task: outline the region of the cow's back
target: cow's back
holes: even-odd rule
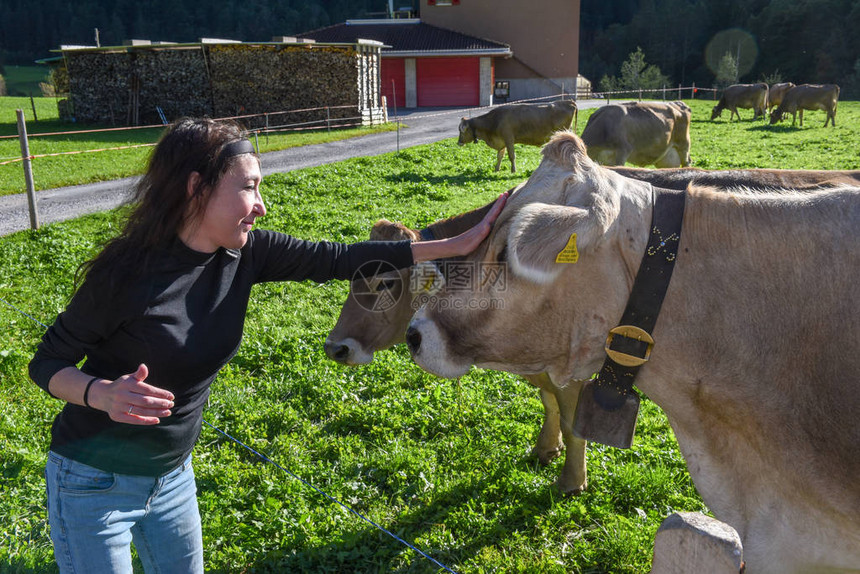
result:
[[[540,146],[546,143],[554,132],[570,128],[577,105],[571,100],[556,102],[552,104],[512,104],[499,109],[498,124],[499,133],[506,139],[511,136],[515,143]]]
[[[639,166],[657,163],[674,150],[678,156],[676,166],[689,164],[689,130],[690,108],[682,102],[663,103],[645,102],[632,102],[604,106],[592,114],[581,136],[590,157],[599,163],[612,164],[605,159],[615,156],[615,165],[622,165],[624,160]]]
[[[818,104],[825,106],[820,109],[830,109],[835,108],[839,96],[840,90],[839,86],[834,84],[803,84],[790,89],[784,96],[783,103],[780,108],[784,107],[786,112],[793,112],[806,106],[812,106]]]

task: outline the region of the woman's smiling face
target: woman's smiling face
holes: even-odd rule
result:
[[[253,154],[244,154],[237,157],[233,165],[221,178],[213,190],[204,211],[184,225],[179,234],[183,242],[189,247],[197,251],[211,253],[221,247],[235,249],[243,248],[256,218],[265,215],[266,211],[259,188],[262,176],[258,159]],[[194,172],[189,180],[189,190],[196,183],[195,178],[200,176]]]

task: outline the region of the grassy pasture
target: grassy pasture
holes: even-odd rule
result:
[[[270,284],[256,287],[250,303],[243,346],[216,381],[204,418],[459,572],[641,573],[649,571],[655,529],[674,510],[707,510],[696,492],[662,411],[645,399],[632,450],[591,445],[588,452],[589,488],[581,497],[562,498],[550,485],[560,471],[561,459],[541,468],[529,455],[543,416],[537,391],[513,375],[477,369],[457,380],[440,380],[417,369],[402,346],[378,355],[372,365],[351,369],[328,362],[321,347],[348,289],[346,283]],[[71,296],[74,267],[116,231],[122,214],[115,210],[0,238],[0,322],[4,335],[0,343],[0,572],[55,572],[46,523],[42,474],[51,421],[61,406],[29,382],[26,367],[44,328],[9,307],[8,303],[49,324]],[[207,568],[210,572],[438,572],[438,567],[320,496],[314,491],[204,426],[195,454]],[[525,179],[539,163],[538,148],[518,147],[519,174],[492,171],[496,154],[483,144],[461,147],[449,140],[376,158],[364,158],[267,177],[262,188],[269,212],[261,225],[307,238],[353,242],[363,239],[379,216],[418,226],[489,202],[500,192]],[[694,102],[693,155],[696,166],[859,169],[857,122],[860,109],[854,102],[841,103],[836,129],[822,129],[823,113],[808,113],[804,129],[751,122],[708,121],[711,102]]]
[[[162,132],[161,127],[53,136],[37,136],[41,134],[110,128],[111,126],[85,126],[59,121],[56,103],[53,98],[34,98],[38,121],[34,121],[30,97],[0,97],[0,136],[18,135],[16,109],[24,110],[31,155],[52,154],[89,150],[109,150],[48,157],[38,157],[32,161],[36,191],[72,185],[124,178],[142,173],[152,148]],[[259,137],[259,145],[262,152],[350,138],[377,132],[396,129],[393,124],[380,126],[274,134]],[[26,186],[21,162],[0,165],[0,196],[26,192]],[[21,157],[19,138],[0,138],[0,162]]]

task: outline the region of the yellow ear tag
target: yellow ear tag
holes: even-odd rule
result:
[[[556,263],[568,263],[572,264],[578,261],[579,254],[577,248],[576,242],[577,236],[574,232],[570,237],[567,244],[558,254],[556,258]]]

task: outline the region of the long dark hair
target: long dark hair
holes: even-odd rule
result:
[[[99,254],[79,267],[75,279],[76,285],[90,272],[117,269],[123,277],[138,276],[147,270],[154,251],[168,246],[175,241],[182,226],[204,211],[215,186],[233,164],[237,156],[223,157],[221,153],[225,146],[243,138],[242,127],[235,122],[208,119],[183,118],[172,124],[161,137],[150,158],[145,174],[136,185],[130,204],[132,209],[120,234],[108,242]],[[189,195],[187,185],[193,171],[200,174],[195,187]]]

